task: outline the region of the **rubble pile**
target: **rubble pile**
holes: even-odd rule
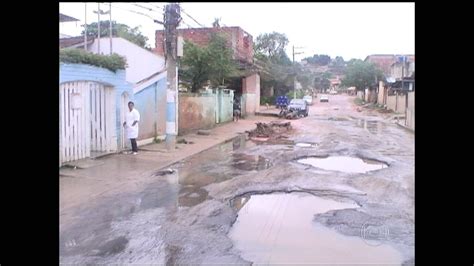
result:
[[[282,138],[282,134],[288,133],[291,129],[291,122],[286,122],[272,121],[274,122],[266,123],[256,123],[257,127],[253,130],[252,131],[248,131],[250,139],[251,138],[257,138],[276,139],[280,139]]]

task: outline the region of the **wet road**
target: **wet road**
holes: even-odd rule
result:
[[[60,243],[60,263],[138,263],[151,264],[195,263],[199,264],[216,263],[222,264],[259,262],[340,263],[382,263],[378,257],[391,257],[390,263],[413,262],[414,252],[414,135],[383,119],[381,115],[356,112],[352,97],[331,94],[328,103],[320,103],[318,98],[311,108],[309,117],[291,121],[294,131],[284,143],[272,145],[258,144],[247,140],[245,135],[196,155],[171,167],[175,171],[170,174],[157,171],[153,180],[142,189],[100,199],[75,209],[61,222]],[[311,198],[300,201],[285,197],[259,205],[255,194],[277,195],[283,192],[302,193]],[[286,257],[279,252],[285,243],[299,243],[292,246],[308,251],[298,256],[297,249]],[[347,248],[366,252],[370,245],[375,246],[373,258],[362,258],[347,252]],[[358,171],[347,171],[356,160],[370,164],[369,170]],[[275,230],[274,228],[292,228],[292,220],[305,224],[293,236],[286,233],[288,229]],[[268,232],[258,245],[252,242],[252,232]],[[325,166],[298,162],[309,158],[325,160]],[[318,241],[318,234],[321,240],[331,238],[333,248]],[[248,209],[261,209],[254,215],[239,213]],[[260,229],[253,227],[252,218],[263,222]],[[311,234],[315,236],[307,241],[295,241]],[[336,252],[323,257],[316,254],[329,253],[322,248]],[[261,253],[253,253],[248,248],[266,250]],[[235,237],[236,230],[245,237],[241,239]],[[286,213],[297,217],[288,220]],[[372,167],[381,162],[385,167]],[[287,239],[279,242],[270,239]],[[268,211],[267,217],[260,216]],[[349,161],[339,161],[347,157]],[[316,206],[314,210],[306,206]]]

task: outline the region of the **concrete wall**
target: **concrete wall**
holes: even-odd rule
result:
[[[164,74],[162,77],[148,85],[136,92],[134,96],[135,100],[135,107],[140,113],[141,117],[138,140],[149,139],[166,135],[166,77]]]
[[[208,129],[214,127],[216,123],[216,95],[209,93],[204,94],[192,93],[180,93],[178,99],[179,97],[179,105],[178,128],[179,135],[181,135],[201,129]]]
[[[178,131],[179,135],[182,135],[202,129],[209,129],[214,127],[218,124],[228,122],[233,120],[233,100],[234,96],[232,90],[220,90],[216,93],[179,93],[179,104]]]
[[[404,95],[390,95],[392,96],[387,96],[387,109],[389,109],[399,113],[404,113],[406,108],[406,96]]]
[[[219,123],[223,123],[228,122],[233,120],[233,101],[234,95],[232,90],[219,90],[218,100],[219,108]]]
[[[387,90],[384,85],[384,82],[380,81],[379,83],[379,87],[377,97],[377,103],[380,104],[385,105],[386,103],[386,98]]]
[[[248,115],[252,115],[260,111],[260,77],[257,73],[247,77],[243,79],[243,83],[242,90],[245,102],[245,114]]]
[[[135,83],[142,80],[163,69],[165,65],[164,57],[158,55],[122,38],[112,38],[112,50],[113,52],[125,57],[127,61],[126,75],[126,79],[128,82]],[[107,38],[100,38],[100,48],[101,54],[108,55],[110,50],[110,40]],[[90,52],[97,53],[98,39],[95,39],[95,41],[87,47]]]
[[[415,130],[415,92],[409,92],[408,95],[408,105],[406,111],[406,126],[412,129],[413,130]]]
[[[357,91],[357,97],[360,99],[365,100],[364,97],[364,92],[362,91]]]
[[[90,65],[80,64],[68,64],[60,63],[59,80],[59,84],[67,82],[78,81],[93,81],[103,83],[114,87],[113,88],[115,93],[116,117],[116,125],[117,147],[120,147],[120,143],[122,133],[120,120],[122,108],[121,103],[121,94],[126,91],[130,96],[131,100],[133,100],[133,90],[130,83],[126,82],[125,77],[126,74],[124,70],[119,70],[115,73],[109,70]]]

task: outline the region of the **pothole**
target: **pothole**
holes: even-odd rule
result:
[[[258,195],[249,195],[235,198],[232,206],[238,210],[238,216],[229,233],[229,237],[233,240],[234,246],[240,253],[243,258],[257,264],[263,263],[267,264],[309,264],[401,264],[402,260],[401,254],[389,245],[370,246],[362,238],[345,236],[333,230],[313,222],[314,215],[334,210],[358,208],[357,204],[332,200],[319,197],[307,193],[295,192],[293,193],[278,193]]]
[[[270,160],[258,155],[251,155],[239,153],[237,153],[232,155],[232,166],[240,170],[250,171],[255,170],[262,170],[270,168],[272,165],[270,161]]]
[[[385,168],[389,166],[385,163],[373,160],[357,158],[358,157],[340,156],[330,156],[328,157],[309,157],[302,159],[297,160],[297,162],[303,164],[326,170],[337,171],[349,173],[364,173]]]
[[[356,121],[356,125],[359,127],[363,128],[369,132],[373,134],[381,134],[384,130],[385,126],[382,121],[368,120],[363,119],[359,119]]]
[[[298,142],[300,143],[296,143],[295,146],[298,147],[313,147],[317,145],[314,143]]]

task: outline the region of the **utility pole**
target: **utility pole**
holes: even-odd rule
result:
[[[100,38],[101,34],[100,29],[100,15],[105,15],[111,13],[111,10],[105,12],[100,9],[100,3],[98,3],[98,10],[93,12],[98,14],[98,54],[100,54]]]
[[[109,28],[110,44],[110,55],[112,55],[112,36],[113,38],[112,29],[112,6],[110,1],[109,6]]]
[[[178,35],[177,28],[181,20],[180,11],[180,6],[176,3],[172,3],[165,6],[164,19],[164,26],[165,56],[167,71],[167,105],[166,128],[166,146],[168,151],[174,150],[176,145],[176,136],[178,132],[178,111],[177,107],[178,103],[178,92],[177,88],[178,86],[177,51],[177,39]],[[155,21],[155,22],[159,23],[161,22]]]
[[[303,54],[305,52],[296,52],[295,54],[295,48],[298,49],[302,49],[305,47],[295,47],[293,44],[292,49],[292,55],[293,63],[293,67],[295,67],[295,55],[299,54]],[[294,80],[294,84],[293,84],[294,89],[294,93],[293,98],[296,99],[296,79],[297,73],[296,75],[296,71],[295,69]]]
[[[87,50],[87,3],[85,3],[85,7],[84,12],[85,10],[84,25],[84,50]]]
[[[101,36],[100,27],[100,3],[98,3],[98,11],[94,11],[94,13],[97,13],[98,17],[98,54],[100,54],[100,34]]]

